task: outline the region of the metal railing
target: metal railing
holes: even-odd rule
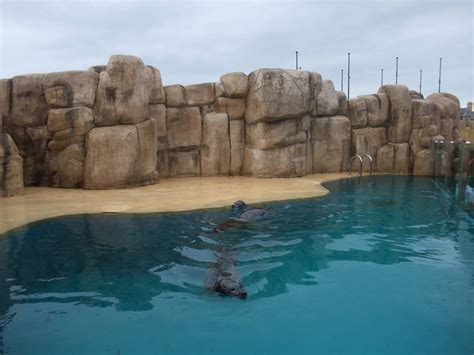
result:
[[[371,176],[373,171],[373,159],[369,154],[365,154],[364,156],[363,154],[363,160],[367,157],[369,159],[370,165],[369,176]]]
[[[349,161],[348,166],[349,172],[349,176],[352,176],[352,163],[354,159],[358,159],[360,163],[359,170],[359,178],[363,177],[362,176],[363,160],[363,158],[359,155],[354,155]]]
[[[373,172],[373,158],[368,154],[361,155],[357,154],[358,155],[355,155],[350,159],[348,164],[349,176],[352,176],[352,167],[354,159],[357,159],[359,162],[359,179],[361,179],[363,174],[363,166],[365,158],[369,159],[370,167],[369,172],[369,176],[371,176]]]

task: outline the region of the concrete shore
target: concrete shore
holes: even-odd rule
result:
[[[29,223],[49,218],[67,215],[97,213],[144,213],[182,211],[229,206],[236,200],[241,199],[249,203],[254,203],[316,197],[326,195],[329,191],[320,185],[321,183],[348,177],[346,173],[337,174],[320,174],[310,175],[300,178],[281,178],[263,179],[243,177],[222,177],[178,178],[164,180],[158,184],[129,189],[101,190],[65,189],[41,187],[33,187],[25,188],[24,195],[8,198],[0,199],[0,234]]]

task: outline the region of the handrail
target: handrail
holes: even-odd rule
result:
[[[354,155],[349,161],[348,166],[349,164],[349,176],[353,175],[352,174],[352,161],[357,158],[360,162],[359,175],[359,177],[362,177],[362,172],[363,158],[359,155]]]
[[[362,159],[363,159],[363,161],[366,156],[369,160],[370,164],[369,176],[371,176],[373,171],[373,159],[369,154],[365,154]]]

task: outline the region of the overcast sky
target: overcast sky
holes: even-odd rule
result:
[[[433,1],[429,0],[315,1],[120,1],[0,1],[1,21],[1,46],[0,77],[5,78],[20,74],[86,69],[92,65],[105,64],[111,54],[128,54],[140,56],[145,63],[160,68],[164,84],[180,83],[184,84],[217,81],[222,74],[233,71],[249,72],[260,67],[295,68],[295,50],[300,51],[300,64],[303,69],[320,72],[324,79],[331,79],[340,90],[341,69],[347,70],[347,52],[351,52],[351,96],[374,93],[380,85],[380,69],[384,67],[384,83],[395,83],[395,57],[399,56],[399,82],[417,90],[419,86],[419,70],[423,69],[423,95],[438,91],[438,72],[439,58],[443,57],[442,91],[452,92],[460,98],[463,105],[474,98],[473,87],[473,46],[474,9],[471,0],[453,0]]]

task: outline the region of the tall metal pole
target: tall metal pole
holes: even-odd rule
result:
[[[344,70],[342,68],[341,71],[341,91],[343,91],[343,80],[344,82],[343,78],[344,74]]]
[[[347,92],[347,97],[349,100],[350,96],[350,51],[348,54],[348,75]]]
[[[398,64],[399,58],[397,55],[396,60],[396,84],[398,84]]]
[[[298,51],[296,51],[296,69],[297,71],[299,67],[298,64]]]
[[[422,92],[422,72],[423,72],[421,68],[420,71],[420,75],[419,90],[420,95]]]
[[[381,86],[383,86],[383,79],[384,79],[383,77],[384,73],[383,75],[384,71],[384,70],[382,67],[381,72]]]
[[[440,92],[441,88],[441,76],[442,62],[442,58],[440,58],[439,65],[439,83],[438,92]]]

